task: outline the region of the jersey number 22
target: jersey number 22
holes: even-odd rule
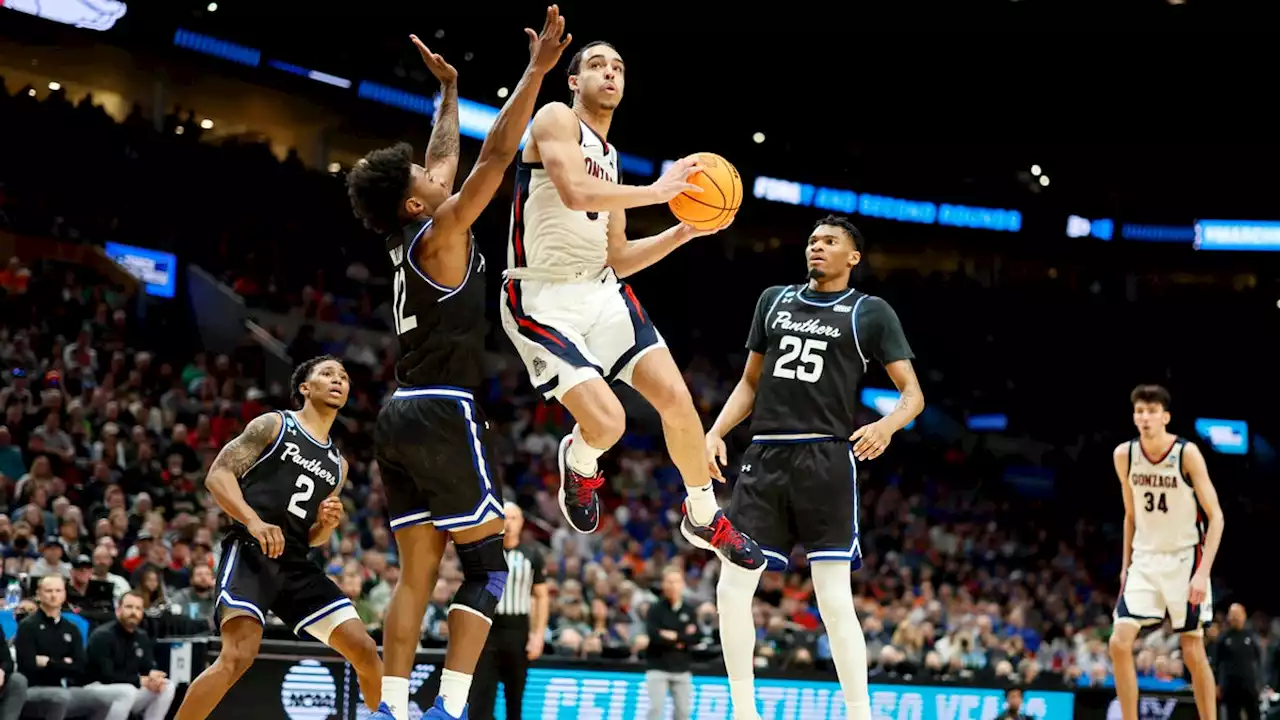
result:
[[[824,368],[824,360],[821,352],[826,350],[828,345],[827,341],[784,335],[779,342],[779,349],[784,352],[776,361],[772,373],[774,377],[798,380],[809,383],[815,383],[820,379]]]
[[[392,312],[397,336],[401,335],[417,328],[416,315],[404,315],[407,296],[406,287],[406,274],[403,265],[397,268],[393,280],[393,303]]]

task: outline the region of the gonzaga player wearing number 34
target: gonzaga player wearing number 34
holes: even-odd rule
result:
[[[1170,393],[1159,385],[1140,385],[1131,394],[1134,422],[1140,433],[1139,438],[1120,444],[1114,452],[1114,467],[1122,486],[1125,516],[1121,588],[1110,645],[1117,694],[1124,720],[1138,720],[1138,687],[1132,647],[1141,627],[1170,621],[1174,632],[1180,633],[1184,662],[1191,674],[1196,703],[1201,719],[1212,720],[1217,712],[1216,686],[1202,636],[1203,628],[1212,621],[1212,596],[1209,577],[1222,537],[1224,518],[1202,454],[1196,445],[1168,432]]]
[[[752,444],[743,457],[728,513],[731,522],[758,542],[772,570],[785,570],[793,545],[803,545],[808,554],[816,597],[851,720],[871,720],[865,643],[853,603],[850,572],[861,566],[856,461],[877,458],[895,434],[923,410],[923,396],[911,362],[914,357],[896,315],[886,301],[850,288],[850,272],[861,260],[862,234],[846,218],[829,216],[816,222],[806,245],[808,283],[768,288],[760,297],[747,342],[749,356],[742,376],[705,440],[711,472],[723,481],[720,466],[727,462],[723,436],[751,414]],[[752,658],[755,637],[751,603],[764,568],[754,571],[726,564],[722,567],[717,592],[723,650],[735,717],[744,720],[755,718]],[[897,407],[879,421],[854,429],[858,386],[872,360],[882,364],[902,395]]]

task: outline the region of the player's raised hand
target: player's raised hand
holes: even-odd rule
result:
[[[425,64],[442,85],[451,85],[457,82],[458,76],[458,71],[438,54],[434,53],[415,35],[410,35],[411,40],[418,50]]]
[[[336,528],[340,523],[344,515],[345,509],[340,499],[331,495],[323,501],[319,507],[316,524],[324,528]]]
[[[721,468],[727,464],[727,453],[726,446],[722,438],[712,433],[707,433],[705,440],[705,444],[710,473],[713,478],[722,483],[726,481]]]
[[[873,459],[880,456],[891,442],[892,431],[880,421],[877,421],[861,427],[850,437],[850,441],[854,443],[853,452],[858,461]]]
[[[529,28],[524,29],[529,38],[531,65],[544,74],[556,66],[564,49],[572,42],[572,34],[564,35],[565,19],[560,14],[558,5],[548,6],[545,22],[540,34]]]
[[[718,233],[726,229],[732,225],[734,219],[732,216],[729,221],[718,227],[710,229],[700,229],[684,223],[679,226],[681,235],[683,240],[688,240],[711,235]]]
[[[695,194],[703,192],[701,187],[688,181],[689,177],[702,169],[696,155],[686,157],[673,163],[669,169],[651,186],[656,192],[659,197],[659,202],[664,204],[684,192]]]
[[[285,544],[283,533],[280,527],[265,522],[259,519],[246,528],[255,539],[264,553],[270,558],[277,558],[282,554]]]

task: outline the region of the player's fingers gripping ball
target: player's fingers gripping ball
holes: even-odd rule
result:
[[[701,187],[702,193],[683,193],[670,200],[669,206],[674,215],[682,222],[699,230],[713,230],[721,228],[731,222],[741,204],[743,197],[743,188],[741,178],[735,167],[721,156],[711,153],[698,153],[696,157],[703,169],[690,175],[687,182]]]

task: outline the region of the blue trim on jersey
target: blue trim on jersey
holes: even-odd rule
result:
[[[483,445],[476,419],[475,406],[471,401],[459,400],[458,405],[467,422],[473,459],[473,464],[480,482],[482,498],[472,512],[449,516],[434,516],[431,521],[439,530],[457,530],[481,524],[488,519],[491,513],[498,517],[504,517],[504,510],[491,478],[490,466]]]
[[[470,250],[468,256],[467,270],[463,280],[459,285],[453,288],[441,285],[430,278],[423,269],[419,267],[414,258],[413,249],[426,230],[433,225],[433,220],[428,220],[406,247],[404,262],[411,267],[418,276],[432,287],[445,294],[436,300],[441,302],[453,296],[462,290],[472,273],[475,261],[476,246],[474,238],[470,238]]]
[[[396,399],[411,399],[427,397],[444,398],[454,400],[463,399],[474,402],[475,398],[472,392],[460,387],[439,385],[439,386],[402,387],[395,390],[392,397]]]
[[[290,421],[297,427],[304,436],[317,446],[323,449],[329,449],[333,444],[332,435],[329,439],[327,443],[321,443],[308,432],[297,417],[295,411],[286,411],[286,416],[284,425],[288,425]]]
[[[831,561],[851,562],[851,570],[856,570],[862,567],[862,560],[860,544],[860,531],[859,514],[860,506],[857,479],[857,472],[856,459],[852,451],[851,444],[848,454],[850,465],[850,469],[853,503],[853,512],[852,543],[848,550],[815,550],[807,552],[807,557],[811,563]]]
[[[766,324],[765,333],[767,337],[768,326],[768,318],[774,311],[781,300],[787,293],[791,291],[791,286],[783,286],[782,291],[778,293],[766,314],[765,320]]]
[[[431,513],[427,510],[415,510],[393,516],[389,519],[389,525],[392,532],[419,525],[431,523]]]
[[[857,315],[860,305],[868,296],[863,294],[854,304],[850,313],[851,321],[851,327],[856,349],[863,364],[865,373],[868,365],[868,360],[862,348],[857,325]]]
[[[827,435],[816,437],[792,438],[762,438],[758,436],[752,438],[752,444],[771,445],[783,445],[828,442],[842,439],[835,436]],[[788,433],[769,433],[765,435],[785,435]]]
[[[278,448],[284,436],[287,417],[284,411],[272,411],[281,415],[281,424],[274,442],[250,467],[241,477],[241,479],[254,469],[259,464],[273,455]]]
[[[802,286],[796,293],[796,298],[809,305],[817,307],[830,307],[840,302],[856,291],[852,288],[848,289],[846,293],[835,299],[826,303],[822,303],[812,300],[807,299],[803,296],[803,292],[807,289],[807,286]]]
[[[553,327],[540,322],[524,311],[521,296],[521,280],[509,279],[504,282],[504,296],[506,305],[516,323],[519,335],[541,347],[562,361],[576,368],[593,368],[602,378],[605,374],[604,369],[589,361],[573,341]]]

